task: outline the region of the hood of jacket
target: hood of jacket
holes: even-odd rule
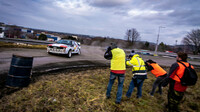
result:
[[[136,54],[132,57],[141,57],[137,54]]]

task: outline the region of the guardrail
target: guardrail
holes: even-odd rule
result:
[[[7,42],[21,43],[31,44],[36,45],[45,45],[54,43],[56,42],[51,42],[38,40],[28,39],[23,39],[9,38],[0,38],[0,41]]]

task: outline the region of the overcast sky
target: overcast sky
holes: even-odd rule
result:
[[[160,29],[160,34],[159,43],[162,42],[169,45],[175,45],[175,41],[177,40],[179,45],[184,36],[193,29],[200,28],[200,0],[0,0],[0,22],[3,22],[7,24],[13,24],[22,26],[26,27],[42,29],[61,32],[81,34],[97,36],[108,36],[110,37],[124,39],[125,34],[128,29],[134,28],[140,33],[142,41],[147,41],[156,43],[157,36],[158,34],[159,26],[166,27]]]

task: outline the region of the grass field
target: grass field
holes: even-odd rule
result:
[[[32,83],[27,87],[22,89],[12,94],[5,96],[0,99],[0,112],[9,112],[14,111],[18,112],[21,111],[44,112],[50,111],[61,112],[89,112],[87,111],[96,112],[150,112],[162,112],[165,110],[165,106],[167,102],[167,93],[168,87],[164,88],[162,96],[157,93],[152,98],[149,94],[152,88],[152,85],[155,79],[155,78],[149,71],[148,78],[144,81],[143,90],[143,95],[141,99],[136,99],[136,87],[130,99],[126,99],[125,95],[132,77],[131,68],[128,68],[126,74],[123,91],[123,95],[122,100],[120,105],[115,104],[116,93],[117,89],[117,80],[116,80],[112,89],[111,95],[111,99],[106,99],[105,95],[109,77],[110,72],[109,68],[97,68],[99,69],[88,70],[76,72],[66,73],[51,74],[43,76],[37,77],[36,83]],[[200,80],[196,85],[188,88],[184,98],[184,102],[180,105],[180,109],[185,112],[196,112],[200,111],[200,90],[199,88],[200,84]]]

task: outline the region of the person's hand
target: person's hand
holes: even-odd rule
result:
[[[169,82],[169,78],[165,78],[162,82],[162,87],[166,87],[167,86]]]
[[[110,51],[111,51],[111,47],[109,47],[111,46],[107,47],[106,53]]]

